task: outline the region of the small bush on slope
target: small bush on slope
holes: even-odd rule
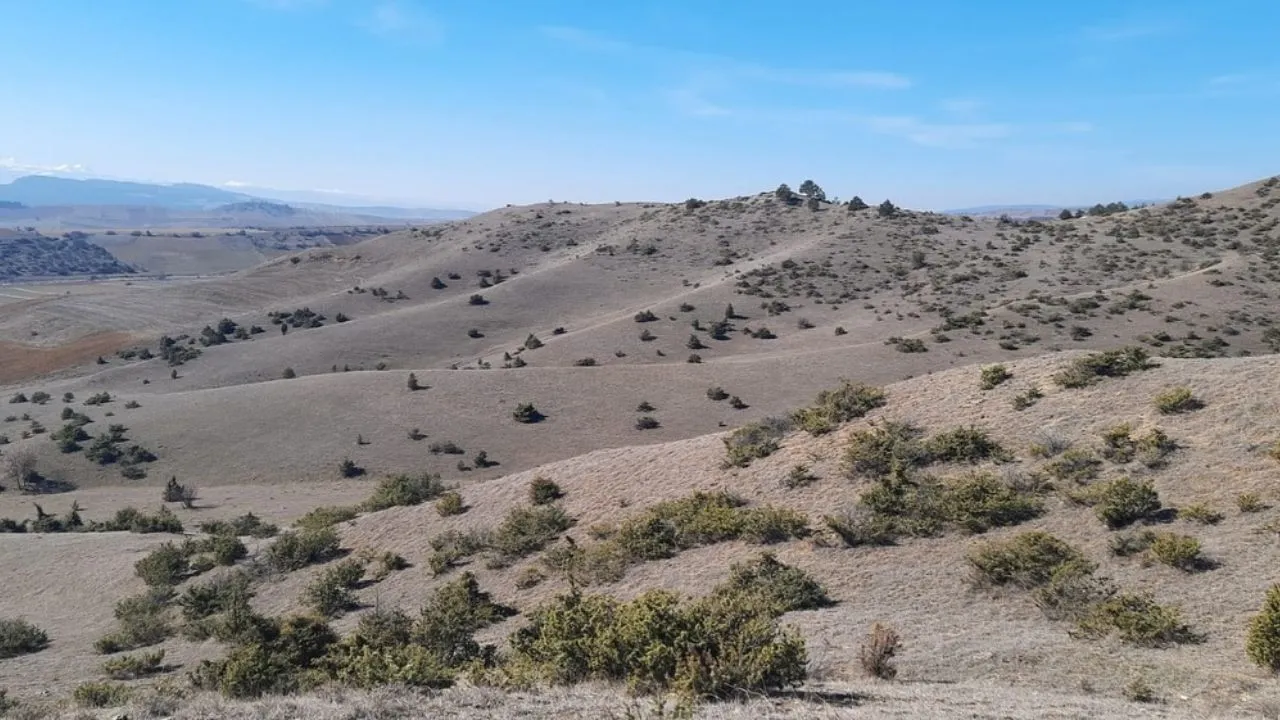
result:
[[[398,506],[413,506],[436,499],[449,489],[441,481],[439,475],[426,473],[417,476],[401,475],[386,478],[379,482],[378,486],[373,493],[361,506],[363,510],[371,512]]]
[[[263,557],[265,565],[269,570],[280,573],[294,571],[312,564],[323,562],[338,556],[339,542],[336,532],[329,526],[321,529],[282,533],[266,550]]]
[[[781,440],[792,427],[790,419],[770,417],[738,428],[723,439],[727,453],[727,465],[735,467],[746,467],[754,460],[767,457],[778,450]]]
[[[1084,561],[1084,556],[1080,551],[1050,534],[1039,531],[1030,531],[1006,540],[989,542],[976,548],[966,557],[974,573],[974,583],[980,586],[1011,585],[1024,589],[1033,589],[1047,584],[1058,570],[1069,563]]]
[[[814,435],[820,435],[834,430],[839,424],[863,417],[872,410],[884,406],[888,400],[886,394],[882,389],[846,381],[836,390],[825,390],[819,393],[813,406],[795,411],[792,415],[793,422],[802,429]]]
[[[10,658],[25,654],[37,652],[47,647],[49,643],[48,636],[43,630],[24,620],[18,619],[0,619],[0,659]]]
[[[355,559],[346,559],[325,569],[304,591],[304,602],[321,617],[333,618],[342,614],[356,606],[356,598],[350,591],[357,586],[364,575],[365,567],[363,563]]]
[[[502,522],[493,530],[487,545],[495,554],[493,561],[496,567],[505,567],[512,562],[542,549],[556,537],[572,526],[574,521],[560,508],[554,504],[513,508]]]
[[[772,553],[764,552],[748,563],[735,564],[731,567],[729,579],[716,590],[720,593],[734,593],[749,594],[758,598],[760,602],[769,604],[779,613],[822,608],[833,604],[822,585],[798,568],[781,563]]]
[[[803,681],[808,663],[803,639],[796,631],[779,627],[773,608],[744,593],[722,593],[685,604],[673,593],[654,589],[626,604],[604,595],[567,594],[531,612],[529,624],[511,636],[512,664],[553,683],[570,684],[588,681],[624,682],[635,692],[659,693],[673,691],[693,699],[738,696],[780,689]]]
[[[540,476],[534,478],[530,483],[528,493],[530,502],[535,505],[544,505],[549,504],[563,497],[564,493],[559,486],[555,482]]]
[[[228,521],[208,521],[199,525],[199,529],[203,532],[213,535],[249,536],[257,538],[265,538],[274,537],[278,532],[278,528],[274,525],[264,522],[251,512]]]
[[[108,654],[155,645],[167,639],[173,631],[168,618],[168,603],[172,596],[172,590],[165,588],[151,590],[141,595],[127,598],[117,602],[114,613],[119,629],[97,640],[94,647],[99,653]]]
[[[1175,387],[1157,395],[1154,400],[1155,407],[1162,414],[1177,414],[1195,411],[1204,407],[1204,403],[1193,395],[1191,389],[1184,387]]]
[[[1083,388],[1094,384],[1108,377],[1122,377],[1135,372],[1157,367],[1149,358],[1145,350],[1137,347],[1127,347],[1114,350],[1091,354],[1075,360],[1052,378],[1059,386],[1066,388]]]
[[[628,565],[671,557],[686,549],[732,540],[769,544],[807,536],[809,532],[806,517],[790,509],[767,506],[745,508],[743,499],[725,492],[707,493],[699,492],[687,497],[659,503],[624,521],[618,527],[606,526],[592,527],[592,534],[602,538],[599,542],[581,546],[553,548],[544,560],[551,569],[567,574],[575,581],[583,584],[616,582],[624,576]]]
[[[1280,672],[1280,584],[1270,586],[1268,590],[1261,610],[1250,622],[1246,643],[1246,651],[1251,661],[1263,668],[1275,673]]]
[[[1149,481],[1135,481],[1124,476],[1098,487],[1095,497],[1096,501],[1095,511],[1099,519],[1110,529],[1122,528],[1155,515],[1162,507],[1159,497]]]
[[[104,673],[113,680],[131,680],[155,674],[163,671],[164,649],[153,652],[147,652],[124,656],[105,661],[102,667]]]
[[[991,390],[1003,383],[1012,378],[1012,375],[1005,366],[997,364],[992,366],[982,367],[980,373],[980,387],[984,390]]]

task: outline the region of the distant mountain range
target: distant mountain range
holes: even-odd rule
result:
[[[1091,205],[1010,204],[1012,205],[991,205],[947,210],[943,210],[942,214],[955,215],[965,215],[977,217],[998,217],[1004,215],[1017,219],[1048,218],[1057,217],[1063,209],[1078,210],[1088,210]],[[1148,200],[1123,201],[1128,207],[1133,208],[1163,203],[1167,200]]]
[[[461,219],[476,214],[466,210],[374,205],[341,205],[313,201],[315,197],[355,198],[349,195],[253,189],[257,194],[192,183],[161,184],[92,178],[74,178],[50,175],[25,175],[0,186],[0,224],[18,223],[69,228],[154,226],[159,227],[257,225],[356,225]]]

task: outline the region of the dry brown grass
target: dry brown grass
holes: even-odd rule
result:
[[[578,544],[590,543],[587,528],[632,516],[651,504],[701,490],[730,490],[752,502],[788,506],[817,519],[854,507],[867,484],[844,479],[838,459],[850,433],[886,419],[909,421],[932,433],[974,423],[1020,456],[1012,464],[982,467],[1024,483],[1046,463],[1025,452],[1047,432],[1089,449],[1105,428],[1128,421],[1137,436],[1158,426],[1181,445],[1164,468],[1104,463],[1100,480],[1126,475],[1152,480],[1165,505],[1233,508],[1240,494],[1255,494],[1266,508],[1193,529],[1218,568],[1194,575],[1111,557],[1108,533],[1089,509],[1051,495],[1046,515],[1023,527],[1049,531],[1079,547],[1121,586],[1176,605],[1207,642],[1166,651],[1073,639],[1023,595],[970,591],[964,560],[973,540],[956,534],[880,548],[846,549],[808,540],[780,544],[777,557],[823,581],[836,605],[789,616],[808,639],[814,677],[839,688],[859,681],[858,650],[867,628],[880,621],[903,633],[897,685],[876,684],[860,707],[818,706],[833,717],[1031,716],[1048,708],[1061,716],[1239,716],[1280,696],[1243,656],[1243,627],[1258,605],[1278,558],[1274,534],[1256,530],[1278,520],[1275,461],[1265,453],[1280,436],[1278,358],[1161,359],[1159,368],[1072,391],[1056,387],[1051,376],[1080,352],[1163,331],[1227,336],[1231,352],[1263,350],[1260,328],[1239,318],[1273,314],[1275,302],[1255,292],[1271,271],[1253,246],[1193,246],[1185,228],[1208,216],[1215,232],[1240,224],[1229,217],[1263,211],[1244,189],[1185,212],[1160,210],[1075,223],[1074,238],[924,216],[897,221],[779,209],[756,200],[689,214],[661,206],[540,206],[502,210],[431,234],[399,233],[345,248],[310,251],[226,278],[141,287],[106,284],[19,308],[0,319],[0,338],[17,340],[40,322],[50,347],[82,335],[91,326],[146,333],[194,331],[224,315],[268,327],[255,339],[207,349],[172,381],[163,362],[109,363],[2,390],[48,390],[55,401],[6,407],[57,428],[61,392],[74,391],[95,432],[116,421],[159,456],[146,480],[132,481],[56,450],[44,436],[19,440],[25,422],[0,425],[18,447],[36,448],[44,471],[82,486],[78,492],[37,499],[52,514],[80,501],[87,519],[106,517],[124,505],[153,507],[168,476],[201,487],[198,510],[174,509],[187,524],[249,512],[285,524],[317,506],[357,504],[373,489],[370,480],[338,480],[337,461],[348,455],[371,474],[431,471],[460,486],[469,511],[442,518],[430,504],[387,509],[340,525],[344,547],[402,554],[414,567],[358,592],[363,603],[414,609],[442,581],[427,570],[432,537],[498,525],[538,474],[560,485]],[[91,642],[109,628],[114,600],[142,589],[131,564],[162,538],[110,535],[0,536],[0,604],[49,631],[49,649],[4,663],[0,684],[25,697],[44,689],[63,692],[96,672]],[[461,688],[427,701],[387,695],[273,701],[256,707],[202,699],[181,712],[339,715],[360,702],[447,712],[626,714],[626,700],[586,691],[515,697]],[[723,428],[792,410],[844,379],[887,385],[888,405],[825,436],[791,433],[773,455],[740,469],[724,469]],[[759,547],[732,541],[637,566],[605,591],[629,598],[657,586],[705,594]],[[772,317],[734,289],[741,272],[793,260],[800,269],[831,259],[834,274],[863,286],[839,302],[826,276],[809,278],[825,294],[821,305],[789,279],[783,298],[796,310]],[[520,590],[515,580],[542,563],[535,556],[501,569],[468,564],[498,601],[526,610],[566,588],[558,576]],[[686,364],[689,319],[717,320],[729,302],[746,318],[735,325],[773,328],[778,340],[706,340],[703,364]],[[310,568],[262,585],[253,603],[263,613],[289,612],[317,570]],[[265,311],[305,306],[354,320],[282,335],[265,321]],[[948,329],[949,343],[927,340],[943,321],[936,308],[973,303],[990,311],[981,329]],[[1194,413],[1163,416],[1150,403],[1159,390],[1190,386],[1207,405]],[[1169,706],[1121,705],[1086,694],[1119,698],[1138,670]],[[545,342],[520,370],[449,370],[501,362],[531,331]],[[455,457],[426,451],[448,440],[502,463],[488,470],[458,471]],[[1088,318],[1025,297],[1033,289],[1072,299],[1109,296]],[[988,268],[985,254],[1026,269],[1028,276],[952,281],[948,275]],[[934,284],[926,266],[894,279],[892,269],[917,244],[949,278]],[[483,291],[489,306],[468,306],[480,269],[513,268],[520,274]],[[173,638],[162,646],[169,661],[186,666],[218,649]],[[701,711],[804,716],[792,699]],[[988,391],[979,388],[980,363],[1007,364],[1014,378]],[[30,497],[0,492],[0,517],[31,517]],[[346,290],[355,284],[405,291],[410,300],[388,303]],[[926,338],[930,352],[901,354],[882,343],[889,336]],[[640,434],[633,428],[639,401],[652,402],[661,427]],[[548,418],[531,426],[513,422],[509,413],[520,402],[533,402]],[[1150,296],[1149,310],[1106,311],[1133,289]],[[747,402],[745,411],[707,400],[705,388],[719,385]],[[791,490],[782,482],[796,465],[807,466],[819,480]],[[636,311],[655,311],[652,343],[637,340]],[[1014,330],[1043,339],[1015,351],[996,344]],[[522,621],[518,617],[482,631],[481,640],[499,642]],[[721,233],[739,256],[730,267],[714,265]],[[1010,400],[1034,385],[1045,395],[1020,412]],[[1121,245],[1104,234],[1116,223],[1142,231]],[[117,402],[85,409],[79,400],[105,388]],[[653,256],[626,251],[632,237],[659,247]],[[438,292],[427,283],[452,271],[463,276]],[[1083,322],[1094,335],[1077,343],[1067,328]],[[793,331],[800,307],[818,328]],[[429,390],[406,391],[410,368]],[[916,233],[925,221],[942,224],[937,236]],[[573,368],[573,360],[590,356],[602,366]],[[297,380],[277,380],[286,365],[298,369]],[[369,371],[330,373],[333,364]],[[334,624],[348,630],[359,611]]]

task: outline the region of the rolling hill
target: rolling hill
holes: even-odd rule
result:
[[[105,520],[123,506],[154,507],[168,478],[199,488],[198,510],[174,509],[185,525],[252,512],[286,525],[318,506],[358,504],[388,475],[432,473],[459,489],[468,511],[443,517],[430,503],[383,509],[337,523],[344,549],[401,553],[411,566],[358,593],[363,606],[333,623],[346,633],[370,605],[415,607],[462,571],[430,572],[441,536],[499,529],[538,476],[557,483],[576,546],[592,550],[646,510],[697,491],[730,491],[752,508],[783,507],[804,515],[807,531],[772,539],[769,550],[822,583],[834,604],[784,615],[807,641],[811,690],[854,698],[869,712],[953,716],[970,696],[986,716],[1032,717],[1047,707],[1105,717],[1264,717],[1280,694],[1242,652],[1245,624],[1261,604],[1275,560],[1275,422],[1280,268],[1280,178],[1104,217],[1015,222],[754,196],[685,204],[543,205],[504,208],[469,219],[388,233],[352,245],[306,249],[230,275],[210,279],[6,287],[0,294],[0,380],[9,399],[4,456],[32,458],[50,493],[37,501],[55,515],[79,502],[88,520]],[[28,566],[80,568],[103,592],[52,608],[36,602],[58,578],[8,583],[0,601],[53,633],[51,648],[1,665],[4,685],[24,695],[47,685],[56,666],[62,691],[95,674],[94,640],[111,627],[114,600],[142,589],[132,564],[165,538],[124,533],[52,535],[0,533],[4,576],[25,579]],[[970,583],[974,549],[1033,530],[1045,531],[1074,547],[1119,594],[1177,607],[1197,642],[1132,643],[1111,632],[1088,640],[1038,604],[1032,591]],[[911,486],[941,492],[978,474],[1038,509],[985,527],[932,508],[926,495],[850,464],[849,449],[895,427],[901,423]],[[763,547],[738,536],[692,545],[590,586],[628,600],[658,586],[706,596]],[[569,586],[546,543],[508,563],[480,553],[458,559],[496,599],[522,612],[477,635],[504,648],[508,634]],[[844,380],[885,387],[886,401],[814,433],[767,429]],[[899,678],[922,687],[912,707],[897,689],[859,679],[858,648],[875,621],[903,632]],[[850,540],[839,519],[863,512],[880,485],[922,504],[875,511],[915,522],[884,547]],[[1122,531],[1100,522],[1098,494],[1123,477],[1151,483],[1162,504]],[[307,568],[255,586],[254,608],[270,615],[290,613],[317,571]],[[1141,529],[1198,539],[1204,562],[1172,568],[1152,554]],[[125,465],[50,438],[82,415],[90,437],[114,433]],[[757,423],[768,451],[737,466],[725,455],[728,430]],[[171,638],[162,647],[183,668],[221,651],[219,644]],[[11,489],[0,495],[0,517],[31,518],[30,498]],[[1074,384],[1059,374],[1084,358],[1103,376]],[[1163,413],[1156,397],[1182,387],[1195,399]],[[804,716],[813,706],[765,702],[778,716]],[[1164,706],[1126,704],[1145,684]],[[539,422],[518,422],[525,402],[542,414]],[[997,362],[1009,376],[993,382],[982,369]],[[1138,347],[1123,359],[1089,354]],[[562,703],[614,702],[575,694]],[[1035,693],[1045,704],[1015,702],[1019,693]]]

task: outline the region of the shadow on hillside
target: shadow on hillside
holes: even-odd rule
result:
[[[76,490],[77,486],[72,482],[60,477],[47,477],[34,473],[23,485],[21,489],[22,494],[37,495],[54,494],[70,492]]]
[[[836,707],[854,707],[873,699],[871,695],[849,691],[832,691],[816,689],[808,690],[783,690],[769,693],[769,697],[774,698],[796,700],[812,704]]]

